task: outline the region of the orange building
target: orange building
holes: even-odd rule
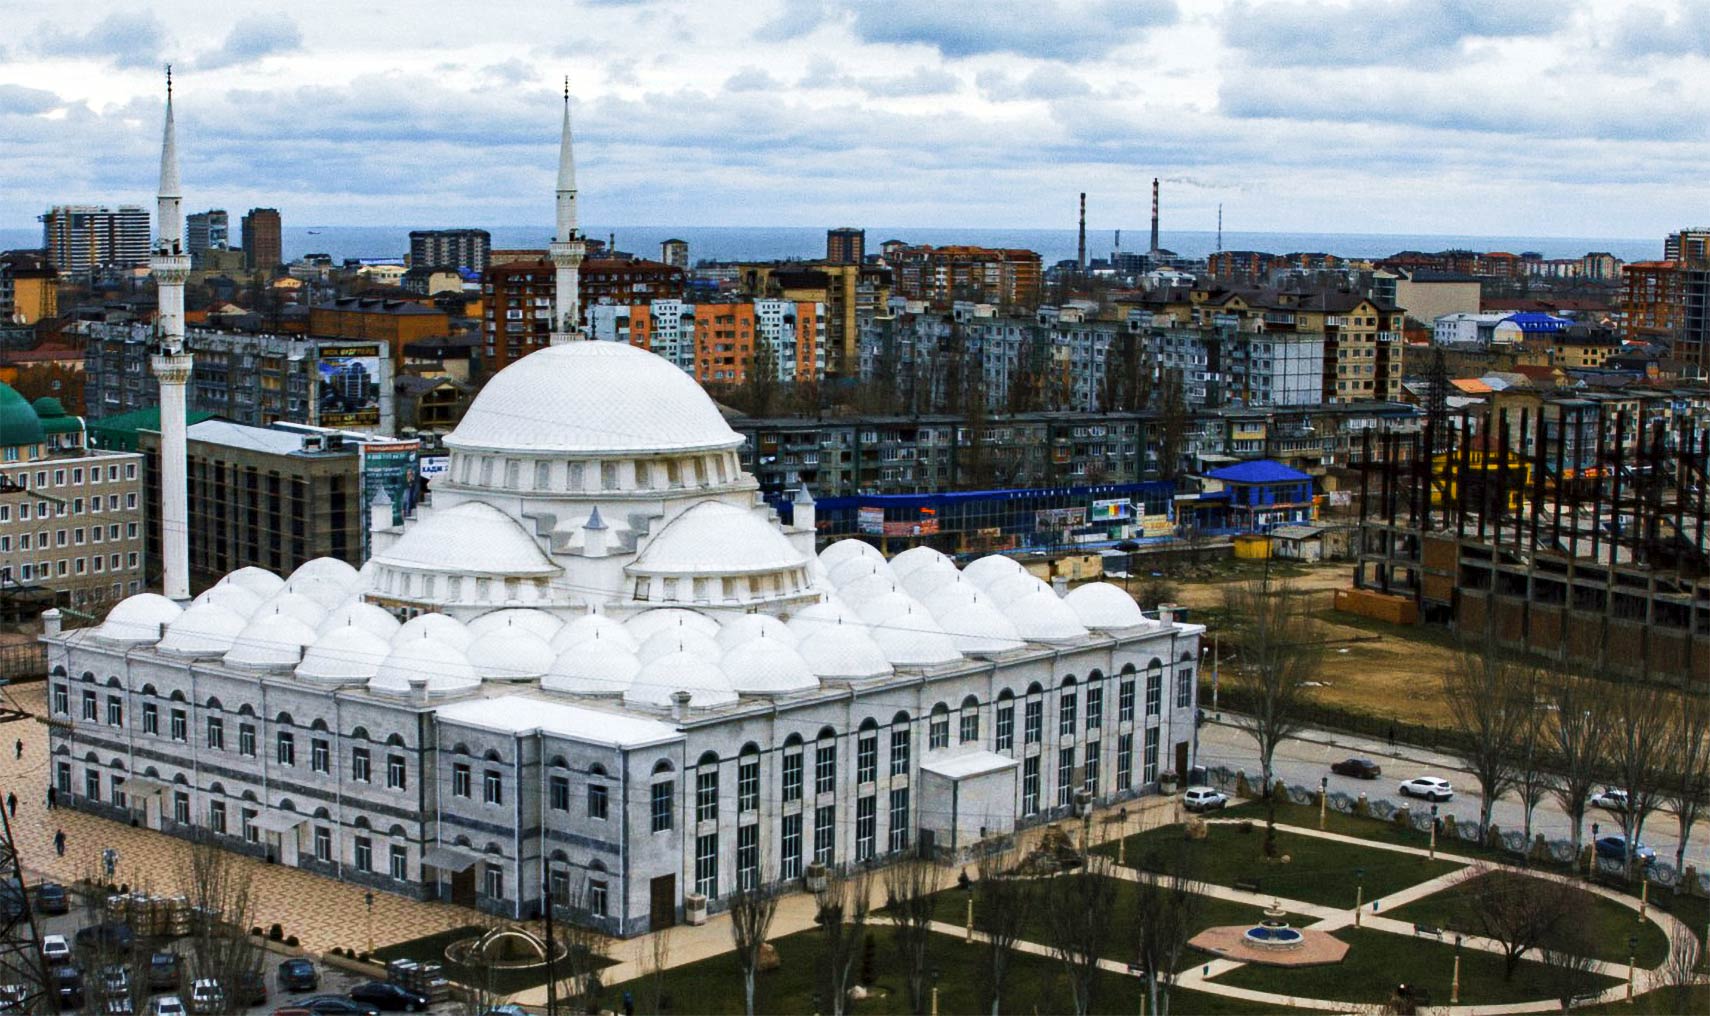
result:
[[[347,297],[311,307],[309,317],[309,334],[318,337],[388,342],[396,365],[402,366],[404,345],[426,338],[447,336],[450,332],[450,319],[443,311],[410,301],[376,298]]]
[[[1684,319],[1686,267],[1681,261],[1666,260],[1630,263],[1624,267],[1623,280],[1622,315],[1622,337],[1630,341],[1653,341],[1674,339]]]
[[[1042,286],[1042,265],[1039,253],[1022,249],[1001,249],[970,246],[915,246],[887,247],[885,258],[894,273],[894,292],[898,296],[925,301],[940,309],[956,301],[994,304],[1005,307],[1030,309],[1040,304]]]
[[[819,302],[776,299],[758,299],[746,302],[687,304],[677,300],[660,300],[623,306],[598,305],[591,312],[594,338],[626,342],[664,357],[695,377],[702,385],[727,386],[748,382],[758,352],[763,350],[778,382],[815,381],[824,374],[828,314]]]

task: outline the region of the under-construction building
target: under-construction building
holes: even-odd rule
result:
[[[1672,411],[1678,401],[1586,398],[1542,400],[1532,407],[1463,413],[1433,412],[1419,435],[1368,435],[1358,460],[1361,505],[1356,586],[1413,598],[1425,620],[1449,624],[1469,637],[1587,668],[1675,683],[1710,682],[1710,573],[1706,558],[1706,463],[1710,461],[1710,432],[1699,419]]]

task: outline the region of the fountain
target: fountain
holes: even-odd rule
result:
[[[1262,919],[1255,925],[1233,924],[1206,928],[1191,938],[1188,944],[1193,948],[1224,958],[1241,962],[1280,967],[1300,967],[1341,962],[1349,945],[1324,930],[1292,928],[1287,920],[1288,914],[1279,900],[1273,898],[1271,905],[1262,911]]]
[[[1264,949],[1297,949],[1305,939],[1301,932],[1289,926],[1285,919],[1286,915],[1278,900],[1273,899],[1272,907],[1263,911],[1264,919],[1257,925],[1246,930],[1242,935],[1247,944]]]
[[[445,956],[450,961],[466,967],[488,967],[502,969],[522,969],[545,965],[547,955],[546,944],[539,936],[521,927],[495,927],[478,936],[455,941],[445,948]],[[563,960],[568,952],[562,943],[554,943],[554,961]]]

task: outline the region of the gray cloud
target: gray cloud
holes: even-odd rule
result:
[[[1535,3],[1528,0],[1356,0],[1344,7],[1268,2],[1243,2],[1232,4],[1224,14],[1223,35],[1228,44],[1262,63],[1279,66],[1357,66],[1431,62],[1457,49],[1466,38],[1537,36],[1552,34],[1569,20],[1573,10],[1561,3]]]
[[[1598,39],[1599,46],[1617,57],[1635,59],[1658,56],[1710,55],[1710,13],[1703,4],[1692,3],[1678,8],[1667,9],[1648,4],[1625,5],[1616,14],[1614,22]]]
[[[774,92],[784,88],[783,84],[766,71],[758,67],[746,66],[726,79],[724,86],[726,91],[733,92],[762,91]]]
[[[163,64],[166,42],[164,26],[152,13],[112,13],[81,33],[69,31],[52,21],[42,23],[38,28],[36,50],[44,55],[94,58],[108,60],[121,67],[149,67]]]
[[[0,115],[9,114],[34,115],[47,112],[65,105],[64,101],[53,92],[11,84],[0,84]]]
[[[200,69],[212,69],[248,63],[273,55],[291,52],[302,48],[302,36],[294,20],[285,15],[264,14],[240,21],[232,28],[219,48],[201,57],[195,64]]]
[[[1173,24],[1178,15],[1174,0],[988,0],[975,9],[957,0],[788,0],[781,14],[761,29],[764,36],[793,39],[831,21],[847,23],[856,36],[864,42],[930,46],[951,59],[999,53],[1068,59],[1103,53],[1125,43],[1147,29]]]
[[[1004,71],[998,70],[983,71],[976,76],[976,83],[983,96],[994,101],[1041,100],[1068,98],[1090,94],[1093,89],[1084,79],[1058,64],[1048,64],[1035,69],[1024,77],[1017,78]]]

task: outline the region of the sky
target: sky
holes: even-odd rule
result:
[[[277,205],[291,224],[484,226],[550,222],[564,76],[571,84],[583,222],[616,225],[1073,227],[1078,191],[1088,191],[1089,228],[1146,228],[1152,177],[1163,178],[1167,228],[1212,230],[1220,204],[1229,230],[1643,238],[1705,220],[1710,136],[1710,0],[1325,0],[554,0],[303,2],[0,2],[0,227],[29,228],[52,203],[143,203],[153,208],[163,98],[162,65],[172,62],[186,210]]]

